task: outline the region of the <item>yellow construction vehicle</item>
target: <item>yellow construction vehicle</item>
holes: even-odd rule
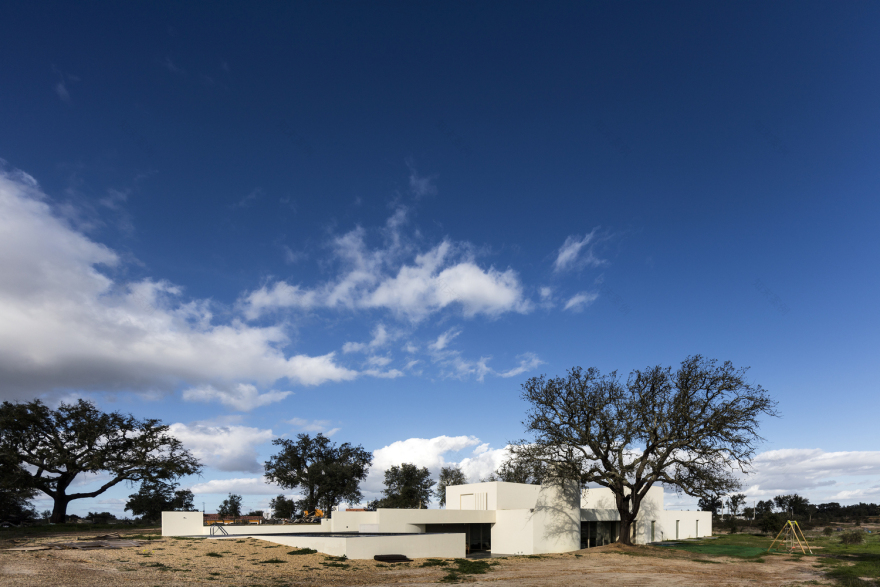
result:
[[[315,510],[311,512],[307,511],[303,511],[303,516],[304,518],[313,517],[322,518],[323,516],[323,510],[319,509],[315,509]]]

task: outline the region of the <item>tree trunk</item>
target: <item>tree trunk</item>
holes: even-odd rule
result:
[[[66,509],[70,500],[65,496],[56,496],[54,502],[53,511],[49,521],[56,524],[66,522]]]
[[[626,545],[632,545],[632,532],[634,520],[634,516],[628,512],[624,516],[624,512],[620,512],[621,517],[619,542]]]

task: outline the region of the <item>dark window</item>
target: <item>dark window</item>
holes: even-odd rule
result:
[[[619,540],[619,527],[620,523],[616,521],[592,522],[581,521],[581,548],[588,548],[610,544]]]

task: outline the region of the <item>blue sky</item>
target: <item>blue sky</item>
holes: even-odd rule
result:
[[[879,501],[880,451],[875,451],[878,380],[878,200],[880,141],[880,8],[873,4],[783,3],[559,3],[549,7],[526,3],[371,3],[223,5],[18,3],[6,7],[0,32],[0,137],[2,213],[0,217],[0,393],[6,400],[90,398],[103,408],[163,419],[208,465],[202,478],[184,480],[210,510],[231,490],[246,494],[245,506],[261,507],[277,489],[262,484],[260,467],[276,437],[320,430],[377,452],[367,495],[380,491],[382,468],[408,460],[431,468],[457,461],[475,478],[488,473],[522,431],[521,383],[537,374],[559,375],[575,365],[622,372],[657,364],[673,365],[696,353],[750,367],[750,377],[777,397],[783,418],[767,421],[755,475],[745,482],[753,498],[797,491],[815,501]],[[98,499],[71,504],[72,513],[108,509],[119,514],[130,488],[118,488]]]

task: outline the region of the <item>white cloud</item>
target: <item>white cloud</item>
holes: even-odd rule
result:
[[[257,393],[283,378],[293,384],[310,385],[354,379],[358,373],[336,364],[334,354],[286,356],[282,349],[290,343],[283,324],[255,327],[234,318],[226,323],[216,324],[210,300],[184,300],[182,288],[164,281],[146,279],[121,283],[107,276],[123,265],[117,253],[83,235],[55,215],[32,177],[20,172],[0,172],[0,324],[0,378],[6,399],[31,397],[50,391],[83,390],[165,392],[187,385],[203,391],[190,391],[191,399],[205,399],[210,395],[234,407],[248,394],[258,402],[277,401],[284,392]],[[235,386],[244,382],[255,387],[252,391]]]
[[[311,310],[318,307],[349,310],[368,309],[385,309],[401,319],[419,322],[432,314],[449,307],[457,306],[465,317],[484,315],[492,317],[508,312],[528,313],[533,305],[525,296],[517,274],[511,269],[501,271],[493,267],[481,268],[469,254],[467,246],[457,246],[446,240],[423,253],[411,255],[412,248],[405,243],[399,228],[406,221],[400,208],[389,220],[383,234],[386,242],[384,247],[369,249],[366,243],[367,232],[360,227],[332,240],[331,249],[341,268],[337,278],[312,288],[280,281],[248,293],[240,300],[248,319],[255,319],[267,313],[283,309]]]
[[[510,457],[509,451],[506,447],[501,449],[491,449],[485,444],[476,448],[473,457],[469,457],[462,460],[459,465],[467,477],[470,482],[477,482],[482,479],[486,478],[500,467],[500,465]]]
[[[597,237],[598,228],[594,228],[591,232],[581,237],[574,235],[567,237],[565,241],[558,251],[556,259],[554,263],[554,271],[559,272],[580,267],[587,266],[598,267],[608,262],[597,257],[594,252],[594,245],[598,242],[605,239]]]
[[[435,477],[439,474],[439,469],[447,464],[444,455],[451,452],[456,452],[466,448],[480,444],[479,439],[473,436],[458,436],[452,437],[444,435],[428,439],[422,438],[412,438],[394,443],[374,451],[374,460],[367,479],[363,485],[363,489],[376,495],[384,488],[384,472],[392,466],[404,463],[411,463],[419,467],[427,467]]]
[[[373,356],[368,357],[366,363],[369,365],[379,367],[385,367],[393,361],[390,357],[386,356],[373,355]]]
[[[483,356],[476,360],[470,360],[463,357],[460,351],[448,348],[451,342],[461,334],[461,330],[453,328],[443,333],[433,342],[428,345],[428,350],[433,362],[445,368],[444,376],[462,379],[474,377],[481,382],[485,379],[486,375],[493,375],[503,377],[512,377],[533,369],[543,362],[533,353],[525,353],[517,357],[520,361],[518,366],[504,372],[498,372],[487,365],[491,357]]]
[[[771,496],[783,493],[821,491],[823,495],[832,489],[838,494],[847,491],[842,489],[842,484],[849,483],[846,478],[880,477],[880,451],[849,451],[827,452],[820,449],[780,449],[759,453],[753,461],[755,474],[743,478],[748,487],[748,494],[758,496]]]
[[[449,343],[461,334],[461,330],[459,329],[452,328],[441,334],[434,342],[429,344],[428,348],[434,351],[442,351],[447,347]]]
[[[393,337],[389,333],[385,325],[380,323],[373,330],[373,337],[370,342],[364,343],[346,342],[343,346],[343,353],[362,352],[383,347],[391,340],[397,337]]]
[[[271,429],[262,429],[238,425],[230,425],[214,422],[194,422],[189,424],[175,423],[170,425],[169,433],[178,439],[204,464],[215,469],[228,472],[237,471],[256,473],[263,471],[263,466],[257,459],[256,445],[271,441],[275,436]]]
[[[205,482],[196,484],[191,487],[191,491],[195,494],[220,494],[224,495],[231,493],[245,496],[250,495],[277,495],[288,492],[279,486],[269,482],[263,477],[255,478],[240,478],[212,480]]]
[[[579,312],[594,302],[599,297],[599,293],[589,292],[580,292],[569,299],[564,306],[564,310],[570,310],[575,312]]]
[[[498,373],[498,376],[505,378],[513,377],[534,369],[544,362],[538,358],[536,354],[532,353],[525,353],[517,357],[520,361],[519,365],[516,367],[504,372]]]
[[[390,379],[394,379],[399,377],[404,376],[404,373],[397,369],[392,369],[387,371],[383,371],[379,369],[367,369],[362,372],[367,375],[379,378]]]
[[[330,437],[336,433],[342,428],[336,427],[331,427],[333,423],[329,420],[309,420],[297,417],[287,421],[301,431],[309,433],[321,433],[325,436]]]
[[[210,384],[206,384],[184,390],[182,396],[184,400],[206,402],[218,401],[225,405],[241,411],[249,411],[259,407],[280,401],[293,393],[289,391],[278,391],[274,390],[264,393],[260,393],[255,386],[250,384],[238,383],[224,389],[218,389]]]

